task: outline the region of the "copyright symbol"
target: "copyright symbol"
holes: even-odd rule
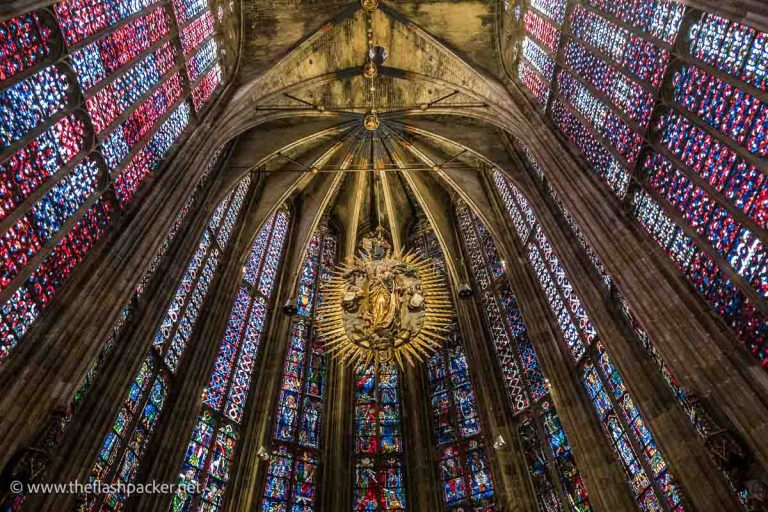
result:
[[[23,484],[21,481],[15,480],[17,481],[12,481],[10,485],[10,490],[12,493],[19,494],[23,492]]]

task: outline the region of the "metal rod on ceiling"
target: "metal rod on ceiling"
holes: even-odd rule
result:
[[[307,170],[311,167],[309,167],[302,163],[288,156],[281,152],[278,152],[277,155],[286,159],[290,161],[291,162],[303,167],[303,170]]]
[[[284,97],[285,96],[295,101],[302,103],[311,107],[315,109],[317,109],[316,105],[305,100],[299,98],[287,93],[284,93]]]
[[[346,173],[351,172],[380,172],[387,173],[407,171],[420,172],[434,172],[434,168],[428,167],[420,167],[418,168],[393,168],[387,169],[365,168],[330,169],[325,168],[316,170],[317,173],[337,173],[342,172]],[[264,171],[268,173],[296,173],[313,172],[309,169],[275,169],[277,170]],[[457,170],[478,171],[482,169],[479,167],[465,166],[463,167],[449,167],[448,170]]]
[[[360,115],[370,110],[370,106],[348,105],[346,106],[324,106],[322,110],[325,112],[342,113],[353,115]],[[319,108],[309,103],[310,108],[286,105],[264,105],[253,107],[254,110],[305,111],[313,110],[318,112]],[[376,110],[381,114],[387,114],[400,113],[410,111],[425,111],[423,103],[418,105],[404,105],[397,107],[393,106],[389,107],[381,107]],[[474,102],[472,103],[457,103],[438,108],[486,108],[488,104]],[[427,104],[427,109],[432,108],[432,104]]]
[[[454,90],[453,92],[443,96],[435,100],[428,103],[429,107],[451,97],[460,93],[459,92],[458,90]]]

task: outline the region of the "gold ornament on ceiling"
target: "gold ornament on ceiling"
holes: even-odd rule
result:
[[[374,131],[378,129],[380,125],[380,120],[375,110],[371,110],[364,118],[363,123],[365,128],[370,131]]]
[[[401,368],[407,363],[413,365],[415,361],[422,362],[440,347],[454,319],[453,305],[444,278],[436,272],[431,262],[412,252],[401,255],[392,253],[392,248],[381,227],[363,238],[359,255],[351,263],[340,265],[329,282],[322,289],[322,304],[318,309],[318,330],[320,338],[330,352],[347,364],[363,363],[367,364],[373,360],[388,361],[394,358]]]
[[[375,78],[378,74],[378,70],[376,65],[372,62],[367,62],[363,69],[363,74],[366,78],[371,79]]]
[[[360,0],[361,5],[364,10],[369,12],[373,11],[377,9],[379,5],[379,0]]]

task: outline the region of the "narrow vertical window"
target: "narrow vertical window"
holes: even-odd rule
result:
[[[505,269],[490,233],[479,217],[464,202],[457,204],[459,226],[475,284],[478,290],[487,328],[490,333],[512,410],[518,421],[517,428],[526,453],[526,461],[539,505],[543,510],[558,510],[565,506],[578,510],[591,510],[587,491],[579,472],[563,428],[547,428],[547,425],[561,425],[549,395],[550,391],[517,304],[517,300],[505,276]],[[523,233],[530,233],[533,220],[528,213],[517,212],[512,217],[512,224]],[[558,486],[565,490],[565,496],[559,495]],[[574,340],[577,351],[582,347]]]
[[[483,442],[481,423],[472,382],[462,340],[459,334],[458,324],[454,323],[442,348],[429,358],[426,369],[431,403],[433,436],[439,452],[438,470],[441,486],[441,497],[449,510],[463,510],[469,506],[474,511],[495,510],[495,489]],[[424,258],[428,258],[440,275],[445,276],[445,260],[435,233],[426,218],[420,218],[416,225],[412,240],[414,246]]]
[[[155,335],[153,344],[128,392],[121,408],[97,455],[95,463],[89,474],[89,481],[99,481],[103,483],[130,483],[134,481],[144,453],[162,412],[169,387],[175,382],[179,364],[185,351],[221,256],[229,240],[231,229],[223,219],[227,216],[237,216],[241,209],[245,195],[250,185],[250,178],[245,178],[218,206],[202,236]],[[99,509],[118,510],[123,508],[127,495],[122,491],[107,496],[97,495],[87,495],[85,499],[89,509]]]
[[[522,56],[519,61],[518,68],[518,79],[530,90],[540,107],[545,110],[550,100],[552,83],[555,76],[555,63],[561,36],[561,27],[565,19],[566,0],[534,0],[526,11],[523,18],[525,33],[522,43]]]
[[[367,365],[359,364],[354,367],[354,422],[353,426],[354,442],[354,455],[353,496],[352,511],[406,511],[405,474],[403,455],[404,446],[401,422],[399,372],[393,361],[379,362],[374,361]]]
[[[328,225],[327,219],[323,219],[320,226],[307,245],[299,276],[297,304],[297,315],[292,322],[285,359],[272,436],[271,453],[261,506],[261,510],[268,512],[287,510],[310,512],[316,510],[322,433],[321,428],[325,407],[326,354],[323,345],[317,340],[314,322],[317,308],[322,301],[323,284],[328,281],[337,257],[337,237]]]
[[[242,421],[254,368],[264,331],[271,301],[257,290],[249,278],[263,273],[268,253],[276,253],[276,267],[282,259],[290,216],[287,210],[280,210],[267,220],[253,242],[246,263],[243,280],[234,300],[227,325],[209,378],[209,382],[203,393],[203,405],[196,421],[184,459],[176,493],[169,509],[173,511],[199,510],[214,511],[222,509]],[[275,280],[273,275],[267,283],[270,291],[274,288]],[[228,225],[229,213],[222,217],[222,225]],[[193,487],[200,491],[199,496],[192,492]]]
[[[505,208],[511,219],[526,218],[525,223],[514,223],[516,232],[527,251],[529,261],[547,298],[549,306],[559,325],[563,342],[578,367],[582,382],[604,432],[625,472],[626,479],[640,510],[685,510],[683,495],[642,416],[633,401],[609,355],[570,281],[528,202],[516,187],[496,170],[494,181]]]

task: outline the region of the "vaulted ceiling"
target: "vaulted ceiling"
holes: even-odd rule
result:
[[[395,242],[403,244],[409,224],[420,210],[426,213],[449,255],[459,253],[448,218],[452,196],[459,194],[481,211],[484,194],[480,170],[496,164],[511,170],[508,151],[509,132],[526,133],[537,116],[525,97],[505,72],[514,58],[516,24],[502,2],[492,0],[384,2],[368,11],[356,0],[332,2],[279,2],[255,0],[242,5],[242,33],[233,97],[215,122],[222,128],[216,131],[223,141],[241,137],[232,165],[232,181],[255,168],[269,172],[268,180],[282,184],[280,198],[293,196],[300,204],[312,204],[310,197],[322,188],[333,202],[327,210],[342,227],[352,251],[356,235],[380,224],[391,231]],[[365,117],[376,111],[380,125],[374,130],[365,128]],[[376,77],[364,76],[364,65],[376,61]],[[274,209],[279,201],[269,201]]]

